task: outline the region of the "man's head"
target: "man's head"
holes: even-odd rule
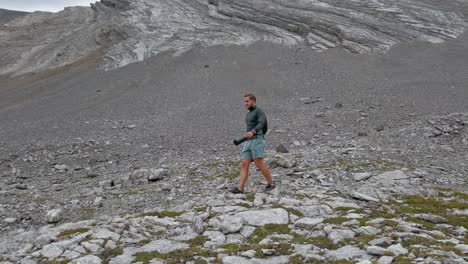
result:
[[[256,104],[256,98],[254,94],[250,93],[246,93],[244,96],[244,104],[247,109],[249,109],[255,106]]]

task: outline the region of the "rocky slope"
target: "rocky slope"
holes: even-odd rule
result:
[[[463,15],[459,11],[466,8],[466,1],[452,1],[442,4],[437,1],[418,0],[406,1],[344,1],[326,0],[318,1],[246,0],[226,1],[222,0],[158,1],[141,0],[137,1],[105,0],[88,7],[67,8],[59,13],[36,12],[9,22],[3,25],[0,30],[0,53],[1,61],[0,74],[20,74],[44,70],[69,64],[90,55],[103,58],[102,67],[110,69],[145,59],[149,56],[168,51],[177,55],[196,45],[208,46],[217,45],[249,44],[260,40],[286,44],[302,44],[312,49],[326,49],[339,46],[356,53],[382,52],[387,50],[396,43],[417,40],[437,43],[456,37],[463,32],[466,25]]]
[[[12,20],[17,18],[29,14],[26,12],[17,11],[2,9],[0,9],[0,28],[4,24]]]
[[[394,129],[374,138],[363,134],[358,138],[339,137],[325,145],[300,140],[293,143],[290,152],[283,146],[268,151],[267,165],[272,169],[277,188],[270,193],[263,193],[261,187],[262,177],[254,168],[245,194],[233,195],[226,192],[226,188],[235,184],[239,171],[239,161],[225,157],[203,162],[172,163],[162,166],[137,168],[128,174],[102,177],[96,172],[99,166],[94,165],[94,171],[67,165],[66,161],[75,163],[93,153],[111,153],[106,147],[106,142],[84,142],[56,150],[37,153],[30,150],[18,157],[40,171],[47,170],[47,160],[52,158],[63,163],[53,165],[48,177],[42,177],[31,190],[27,185],[16,185],[14,190],[3,192],[2,242],[0,246],[3,263],[133,263],[373,263],[465,263],[468,259],[468,197],[466,191],[466,155],[468,147],[468,114],[453,113],[447,116],[433,117],[423,123],[416,123]],[[439,157],[425,156],[426,146],[453,157],[443,167],[432,164]],[[395,148],[386,144],[393,137],[410,144],[403,153],[413,158],[406,160],[401,157],[403,147]],[[15,167],[11,167],[13,173],[27,175]],[[63,179],[74,179],[69,184]],[[280,128],[274,133],[283,133]],[[103,173],[111,173],[107,168]],[[16,161],[7,164],[20,164]]]

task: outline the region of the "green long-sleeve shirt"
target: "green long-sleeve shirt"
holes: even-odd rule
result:
[[[246,127],[247,127],[246,131],[248,132],[254,130],[255,130],[257,135],[263,134],[263,128],[266,123],[266,116],[262,109],[259,108],[255,106],[251,108],[250,108],[246,115]]]

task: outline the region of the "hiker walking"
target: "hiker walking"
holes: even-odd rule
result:
[[[275,189],[269,169],[264,165],[264,155],[265,141],[264,136],[267,131],[267,121],[266,116],[263,110],[256,106],[256,99],[255,95],[251,93],[244,94],[244,105],[248,111],[246,115],[246,125],[247,127],[245,137],[248,139],[242,144],[241,157],[241,165],[239,185],[228,190],[232,193],[242,193],[244,190],[245,184],[248,178],[249,167],[251,162],[254,162],[256,166],[261,172],[267,181],[267,185],[264,189],[264,191],[269,191]]]

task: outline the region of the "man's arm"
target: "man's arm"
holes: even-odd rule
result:
[[[257,114],[258,119],[258,123],[252,131],[255,134],[262,130],[266,120],[266,116],[262,109],[258,109]]]

